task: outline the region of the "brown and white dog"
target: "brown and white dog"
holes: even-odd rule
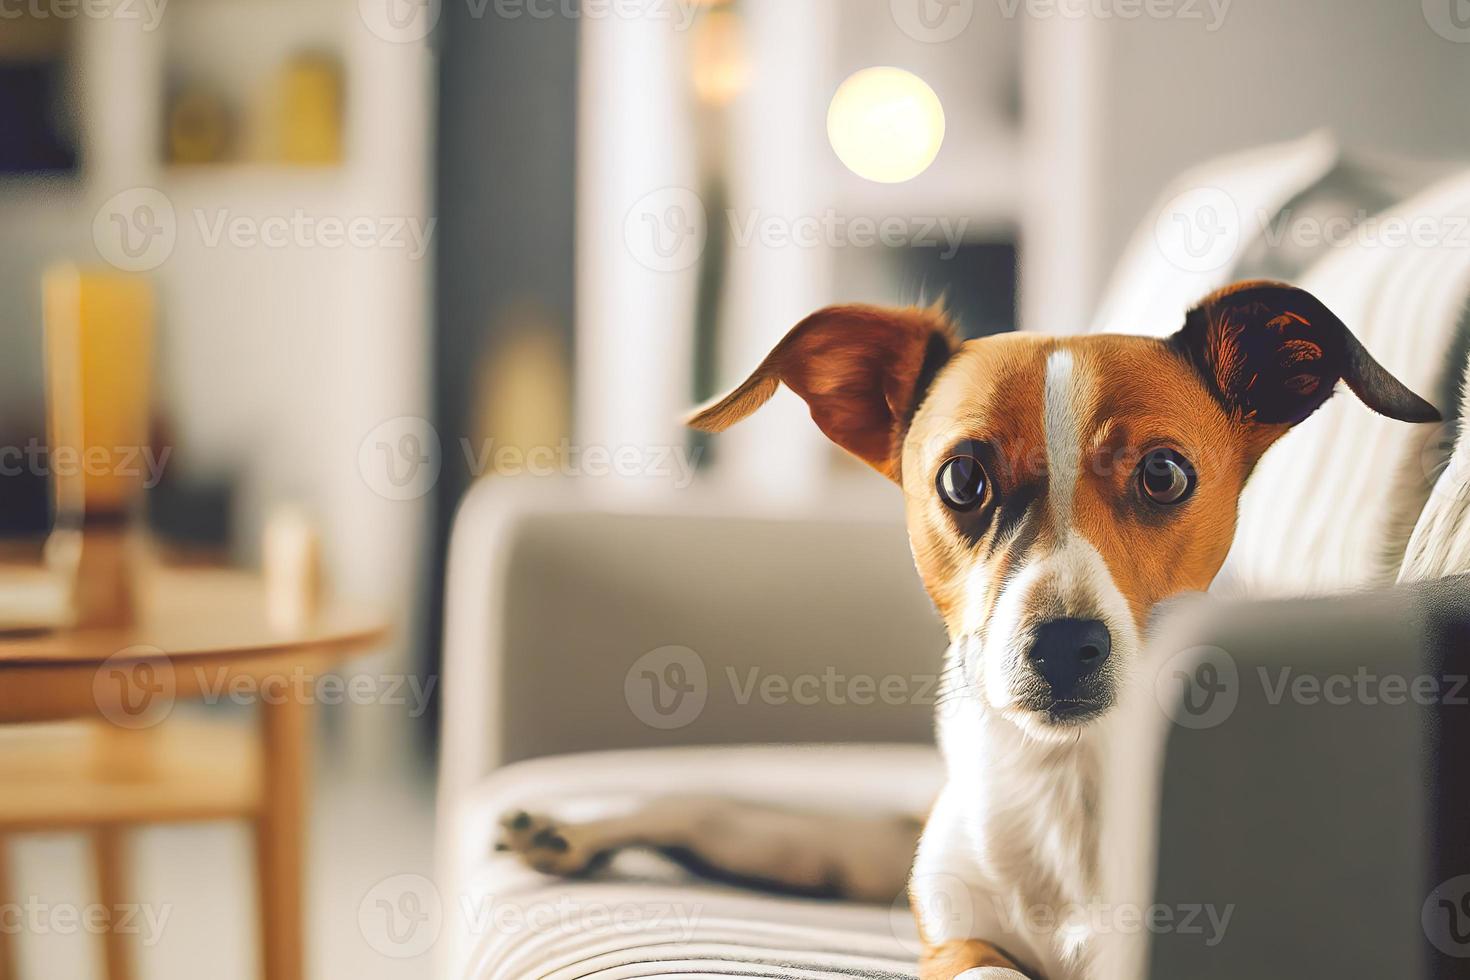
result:
[[[815,819],[708,799],[667,799],[619,819],[564,825],[518,812],[504,820],[502,844],[542,871],[584,873],[624,847],[652,848],[706,875],[794,892],[888,901],[908,883],[925,945],[923,980],[949,980],[969,970],[1066,980],[1092,976],[1092,938],[1083,931],[1031,931],[1024,920],[986,909],[1083,906],[1098,893],[1097,816],[1106,719],[1138,657],[1150,610],[1169,596],[1208,588],[1233,542],[1239,494],[1264,451],[1329,398],[1340,380],[1372,410],[1406,422],[1436,421],[1439,413],[1382,368],[1329,309],[1307,292],[1279,283],[1249,281],[1212,294],[1172,337],[1001,335],[960,343],[940,310],[836,306],[817,312],[795,327],[741,386],[693,416],[695,428],[720,431],[756,411],[783,383],[802,397],[825,435],[904,488],[910,542],[920,576],[949,632],[938,728],[948,779],[913,851],[917,822],[856,818]],[[958,933],[934,908],[929,882],[958,880],[976,911]]]

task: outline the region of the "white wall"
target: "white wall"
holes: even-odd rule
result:
[[[1470,157],[1470,128],[1465,121],[1465,104],[1470,95],[1470,44],[1451,42],[1431,29],[1424,8],[1457,0],[1376,2],[1357,0],[1231,0],[1218,30],[1207,31],[1208,4],[1192,5],[1206,12],[1206,20],[1148,19],[1103,21],[1103,116],[1101,128],[1102,248],[1105,261],[1114,261],[1130,231],[1167,181],[1192,163],[1241,148],[1297,137],[1323,125],[1333,128],[1348,149],[1464,160]]]

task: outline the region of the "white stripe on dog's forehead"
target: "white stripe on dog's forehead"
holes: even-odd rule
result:
[[[1080,412],[1088,400],[1088,379],[1077,369],[1072,351],[1058,350],[1048,355],[1045,372],[1043,422],[1047,457],[1048,493],[1053,518],[1058,534],[1065,535],[1071,524],[1074,493],[1078,481],[1081,450],[1081,429]]]

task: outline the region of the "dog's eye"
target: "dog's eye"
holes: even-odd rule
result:
[[[1147,497],[1157,503],[1168,505],[1181,503],[1191,495],[1195,488],[1197,478],[1194,469],[1187,459],[1173,450],[1159,449],[1148,454],[1140,464],[1140,486]]]
[[[979,506],[985,495],[985,475],[980,462],[972,456],[956,456],[945,462],[939,471],[936,483],[938,493],[946,505],[957,511],[970,511]]]

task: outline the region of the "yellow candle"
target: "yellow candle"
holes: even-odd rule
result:
[[[90,517],[125,515],[138,498],[148,470],[141,462],[148,443],[155,306],[151,284],[145,279],[116,272],[58,266],[48,271],[43,280],[51,472],[59,516],[85,514]]]

